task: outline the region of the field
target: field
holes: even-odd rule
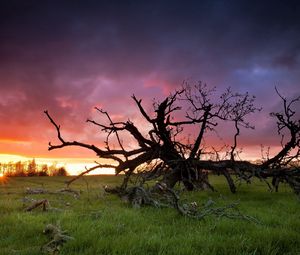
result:
[[[106,194],[103,190],[103,185],[114,185],[120,182],[120,178],[112,176],[89,176],[74,183],[71,188],[82,191],[81,196],[77,199],[70,194],[50,194],[28,195],[24,193],[27,187],[36,188],[42,188],[54,191],[64,187],[64,182],[68,177],[19,177],[0,180],[0,255],[14,254],[27,255],[41,254],[40,247],[49,241],[43,233],[45,226],[50,223],[59,226],[75,239],[67,241],[59,254],[78,254],[82,255],[93,254],[232,254],[300,254],[300,201],[287,186],[281,186],[279,193],[269,193],[265,184],[260,182],[249,185],[244,184],[238,188],[238,194],[230,194],[222,178],[213,176],[211,181],[219,192],[182,192],[181,197],[189,201],[195,201],[200,205],[210,198],[223,204],[239,200],[239,208],[242,213],[258,218],[261,224],[239,220],[211,217],[199,221],[179,215],[177,211],[171,208],[158,209],[150,207],[133,208],[114,195]],[[51,206],[60,209],[51,211],[42,211],[39,207],[29,212],[24,211],[27,205],[24,201],[24,196],[28,198],[41,199],[47,199]]]

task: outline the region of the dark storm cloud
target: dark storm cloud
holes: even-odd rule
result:
[[[118,112],[122,104],[126,105],[129,95],[135,93],[141,97],[159,97],[181,83],[183,79],[202,80],[221,89],[229,85],[240,91],[249,91],[258,96],[259,104],[266,103],[266,111],[278,102],[273,87],[277,85],[290,94],[299,92],[300,64],[300,14],[300,4],[296,1],[10,1],[1,1],[0,16],[0,92],[5,98],[0,105],[0,117],[15,125],[25,125],[38,131],[39,123],[48,124],[42,121],[41,112],[46,108],[58,116],[64,124],[76,123],[71,129],[75,132],[82,129],[81,123],[90,112],[91,107],[98,104]],[[127,107],[122,114],[132,114],[131,108]],[[21,133],[30,137],[27,130],[23,128]],[[38,136],[39,132],[33,132]]]
[[[298,10],[293,5],[280,2],[272,2],[274,6],[267,4],[260,4],[252,1],[242,4],[232,2],[212,1],[200,4],[196,2],[187,1],[187,3],[172,1],[142,3],[138,1],[113,3],[107,2],[74,1],[74,2],[39,1],[24,4],[8,12],[9,17],[4,30],[4,37],[1,41],[4,45],[4,60],[8,58],[17,61],[31,61],[39,63],[43,60],[49,65],[65,72],[80,72],[87,75],[98,73],[102,73],[108,76],[122,77],[130,75],[144,75],[152,71],[161,72],[164,76],[182,75],[186,76],[190,74],[201,76],[202,71],[207,77],[213,73],[219,73],[224,76],[230,69],[247,67],[258,60],[273,57],[273,62],[288,55],[290,50],[300,46],[298,32],[300,28],[296,16],[292,14]],[[13,25],[7,26],[10,20]]]

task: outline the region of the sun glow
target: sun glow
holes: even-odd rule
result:
[[[54,165],[59,168],[60,167],[64,167],[67,171],[69,175],[77,175],[84,171],[88,168],[95,166],[94,160],[96,159],[92,158],[43,158],[35,157],[35,162],[40,165],[45,164],[49,166]],[[0,163],[15,163],[20,161],[23,162],[30,161],[34,158],[17,155],[7,154],[0,154]],[[100,174],[109,175],[114,175],[115,173],[114,169],[110,168],[99,168],[89,173],[89,174],[94,175]],[[1,166],[0,168],[0,178],[3,177],[3,173],[1,171]]]
[[[65,165],[66,169],[70,175],[77,175],[84,171],[88,168],[95,166],[95,164],[93,163],[68,163]],[[92,175],[103,174],[108,175],[106,174],[111,175],[115,174],[115,173],[114,169],[110,168],[100,168],[95,170],[89,173]]]
[[[0,154],[0,163],[6,163],[11,162],[22,161],[29,160],[29,158],[23,156],[11,154]]]

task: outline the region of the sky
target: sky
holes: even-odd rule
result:
[[[97,106],[110,111],[115,118],[139,120],[136,109],[130,97],[133,93],[150,105],[153,98],[163,98],[172,90],[179,87],[185,79],[192,82],[202,81],[222,92],[228,86],[239,92],[249,92],[257,97],[256,105],[264,108],[261,112],[250,119],[257,128],[251,132],[245,131],[240,143],[253,154],[260,152],[260,144],[277,147],[281,139],[277,137],[274,121],[269,117],[268,112],[280,110],[280,101],[275,92],[275,87],[288,98],[300,94],[300,1],[188,1],[125,1],[93,1],[1,0],[0,5],[0,151],[2,158],[12,159],[7,155],[16,155],[31,158],[43,158],[94,159],[94,154],[88,151],[69,148],[48,152],[48,141],[56,142],[56,133],[43,112],[46,108],[61,126],[63,135],[73,140],[103,142],[104,136],[95,128],[85,122],[87,118],[96,116],[93,107]]]

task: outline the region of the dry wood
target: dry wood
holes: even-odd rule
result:
[[[32,195],[41,194],[70,194],[75,198],[79,198],[80,196],[80,192],[76,190],[69,188],[64,188],[54,191],[47,190],[42,188],[31,188],[27,187],[25,193],[28,194]]]
[[[174,92],[160,102],[153,102],[153,114],[148,113],[142,103],[136,96],[132,97],[140,114],[148,124],[142,129],[136,124],[129,120],[123,121],[114,121],[109,113],[101,109],[96,108],[99,113],[105,120],[101,122],[93,120],[86,120],[90,123],[99,127],[102,132],[106,133],[105,146],[101,147],[77,141],[67,141],[63,138],[60,127],[54,120],[47,111],[44,112],[56,130],[59,143],[55,145],[49,143],[49,151],[66,147],[75,146],[91,150],[101,159],[108,159],[113,163],[102,165],[97,163],[94,167],[87,169],[79,175],[66,183],[69,185],[82,176],[98,168],[105,167],[115,168],[116,174],[125,173],[124,183],[121,187],[125,190],[133,175],[140,174],[142,182],[155,178],[163,181],[169,188],[173,188],[177,183],[182,183],[187,190],[192,190],[202,186],[213,188],[206,178],[205,173],[210,172],[223,175],[232,193],[237,192],[233,177],[248,183],[254,178],[259,178],[272,188],[266,179],[272,178],[276,191],[280,182],[287,182],[295,192],[299,194],[300,178],[300,122],[296,114],[297,105],[300,101],[300,97],[296,97],[290,100],[281,95],[276,88],[277,95],[281,98],[283,107],[281,112],[270,113],[276,121],[278,134],[286,138],[282,142],[282,149],[272,157],[255,163],[239,159],[238,140],[244,128],[252,129],[255,127],[246,121],[249,114],[254,114],[261,109],[254,105],[255,97],[245,93],[235,93],[229,87],[221,96],[216,97],[214,88],[210,89],[203,83],[192,85],[185,83],[180,90]],[[204,143],[206,133],[217,130],[215,128],[223,122],[231,123],[234,134],[232,138],[232,143],[222,147],[227,149],[224,157],[220,157],[220,152],[216,148],[211,149]],[[193,129],[197,131],[194,139],[187,138],[189,134],[184,134],[185,127],[193,124]],[[123,142],[125,135],[127,140],[132,138],[134,146],[126,146]],[[143,167],[144,171],[138,173],[137,169]],[[211,158],[207,155],[216,155]],[[144,131],[147,125],[148,131]],[[218,102],[214,98],[219,98]]]
[[[33,202],[33,204],[26,208],[26,209],[24,210],[28,212],[40,207],[42,208],[42,211],[47,211],[48,207],[49,207],[49,203],[47,199],[42,199],[44,200],[38,200],[40,201]]]
[[[59,254],[60,250],[64,243],[70,240],[73,240],[74,238],[68,235],[67,236],[67,231],[63,231],[59,226],[51,224],[48,224],[45,228],[43,232],[51,240],[41,247],[41,251],[44,253],[55,255],[55,254]]]
[[[181,215],[199,220],[203,220],[207,217],[211,216],[219,218],[226,217],[224,218],[244,220],[260,224],[260,221],[254,217],[241,213],[238,208],[239,202],[235,202],[229,203],[223,206],[217,206],[217,203],[211,199],[210,199],[204,204],[200,206],[195,202],[187,203],[183,203],[180,199],[179,195],[172,189],[168,188],[165,183],[157,183],[156,188],[147,189],[141,186],[136,186],[130,187],[125,190],[118,189],[113,189],[105,188],[106,192],[111,192],[117,194],[121,197],[123,201],[130,203],[134,208],[139,208],[146,205],[152,206],[157,208],[166,207],[171,207],[177,210]]]

